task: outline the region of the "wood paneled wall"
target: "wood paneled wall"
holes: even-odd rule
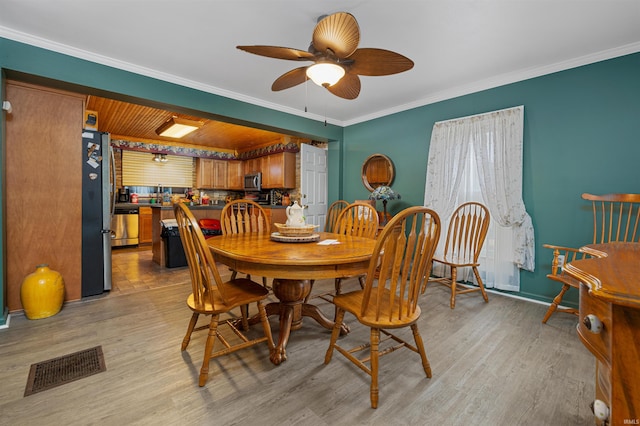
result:
[[[20,287],[25,276],[34,271],[37,264],[46,263],[52,269],[62,273],[66,286],[65,300],[81,299],[82,202],[81,185],[81,161],[82,151],[81,136],[84,106],[84,98],[79,95],[16,82],[7,82],[7,98],[13,106],[13,113],[7,114],[6,127],[6,180],[5,203],[6,207],[7,303],[10,311],[22,309],[20,298]]]

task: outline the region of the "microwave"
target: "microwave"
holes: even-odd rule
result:
[[[258,172],[253,174],[248,174],[244,176],[244,190],[248,192],[257,192],[261,191],[262,185],[262,174]]]

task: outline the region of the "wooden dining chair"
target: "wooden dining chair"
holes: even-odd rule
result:
[[[255,345],[266,342],[269,349],[269,356],[275,347],[263,302],[270,293],[264,287],[246,278],[234,279],[225,282],[221,279],[214,260],[196,218],[184,203],[174,203],[174,212],[190,272],[192,291],[186,302],[193,313],[181,347],[184,352],[188,346],[200,314],[211,315],[209,323],[203,361],[199,376],[199,386],[204,386],[208,379],[210,359],[231,353]],[[265,335],[251,339],[242,332],[248,330],[249,326],[245,315],[243,314],[240,328],[233,317],[223,320],[219,316],[255,302]],[[214,351],[216,340],[223,346]],[[226,325],[230,333],[223,334],[222,329]]]
[[[349,204],[346,200],[337,200],[330,205],[327,211],[327,213],[324,228],[324,232],[333,232],[335,225],[340,214]]]
[[[326,231],[345,235],[356,236],[375,239],[378,231],[378,216],[374,206],[368,203],[364,203],[354,202],[344,207],[340,212],[331,231]],[[312,295],[311,291],[305,300],[306,304],[310,298],[320,298],[331,303],[334,294],[340,294],[342,279],[337,277],[334,282],[335,293],[328,292]],[[364,288],[364,276],[358,276],[361,288]],[[311,285],[313,289],[314,281],[311,281]]]
[[[591,202],[593,215],[593,244],[598,244],[614,242],[640,242],[640,194],[615,194],[595,195],[583,192],[582,198]],[[555,296],[541,322],[546,323],[555,311],[578,315],[578,310],[574,308],[561,306],[563,297],[570,288],[579,288],[579,281],[564,273],[563,266],[567,263],[584,258],[590,257],[589,253],[582,252],[577,248],[548,244],[544,244],[543,247],[553,250],[553,257],[551,265],[551,272],[547,274],[547,278],[562,285],[560,292]]]
[[[257,233],[262,234],[270,232],[271,225],[268,217],[264,209],[257,203],[251,200],[241,199],[230,201],[225,205],[221,213],[221,229],[223,235],[232,234]],[[235,279],[237,275],[238,271],[232,270],[231,278]],[[267,287],[267,279],[262,277],[263,286]],[[252,278],[247,274],[247,278]]]
[[[270,221],[264,209],[257,203],[251,200],[243,199],[238,199],[230,202],[225,205],[221,213],[221,226],[223,234],[264,233],[270,232]]]
[[[324,226],[324,232],[328,232],[333,233],[334,231],[335,225],[340,214],[349,204],[346,200],[337,200],[330,205],[328,209]],[[312,294],[310,291],[303,302],[307,304],[309,300],[315,298],[321,298],[326,301],[331,302],[332,292],[327,292],[320,294]],[[315,280],[310,280],[312,290],[315,283]]]
[[[551,267],[551,271],[546,277],[552,281],[559,282],[562,286],[560,291],[554,298],[543,318],[542,323],[546,323],[553,313],[558,312],[562,312],[572,314],[578,316],[579,312],[577,308],[565,307],[560,305],[565,294],[570,288],[579,288],[579,281],[565,273],[563,268],[564,264],[570,262],[588,257],[587,253],[582,252],[578,249],[574,248],[548,244],[543,244],[543,247],[553,250],[553,258]]]
[[[451,289],[450,308],[454,310],[457,295],[473,292],[481,292],[483,299],[488,303],[488,297],[478,270],[479,263],[478,259],[486,237],[490,222],[490,215],[488,209],[483,204],[476,202],[467,202],[459,206],[452,215],[448,227],[443,255],[436,254],[432,262],[438,262],[450,268],[450,277],[446,277],[446,268],[444,277],[431,277],[428,281],[445,285]],[[458,268],[471,267],[479,286],[473,286],[466,283],[458,282]]]
[[[374,206],[369,203],[354,202],[343,209],[338,218],[334,227],[334,233],[345,235],[355,236],[375,239],[378,233],[379,219],[378,214]],[[335,295],[340,294],[342,278],[335,278]],[[364,276],[358,276],[361,288],[364,288]]]
[[[419,354],[425,374],[430,379],[432,373],[417,324],[421,311],[418,301],[419,297],[425,290],[426,280],[430,273],[432,257],[440,235],[440,219],[435,212],[425,207],[410,207],[395,215],[378,237],[371,260],[363,289],[336,295],[333,300],[337,308],[337,314],[329,346],[323,363],[328,364],[331,360],[334,349],[352,362],[371,377],[370,390],[371,408],[377,408],[379,396],[378,374],[379,370],[379,358],[403,347]],[[345,312],[349,312],[363,325],[370,328],[370,341],[352,349],[348,349],[337,342]],[[411,327],[415,342],[415,346],[391,332],[404,327]],[[353,333],[342,338],[347,340]],[[380,339],[382,333],[384,338]]]

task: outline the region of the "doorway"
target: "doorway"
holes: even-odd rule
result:
[[[319,229],[323,230],[326,218],[328,193],[327,188],[327,150],[322,148],[307,144],[301,144],[300,155],[300,179],[301,203],[306,206],[305,215],[307,224],[319,225]]]

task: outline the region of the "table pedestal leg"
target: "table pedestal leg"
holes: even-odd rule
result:
[[[311,284],[309,280],[273,279],[273,291],[275,296],[279,299],[279,303],[271,303],[266,306],[268,316],[279,314],[280,320],[280,326],[279,339],[274,352],[270,358],[273,363],[277,365],[286,360],[286,348],[291,330],[296,330],[302,327],[302,317],[307,316],[312,318],[321,325],[330,330],[334,327],[334,322],[325,317],[317,306],[303,303],[305,299],[311,290]],[[343,324],[341,334],[346,334],[350,330]]]

